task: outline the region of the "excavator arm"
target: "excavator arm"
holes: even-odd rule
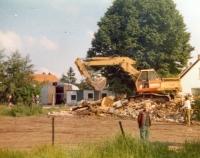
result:
[[[139,74],[139,71],[132,66],[132,64],[133,66],[136,62],[130,58],[126,57],[95,57],[91,58],[87,59],[88,60],[84,62],[79,58],[76,59],[75,63],[77,66],[81,74],[85,76],[85,77],[89,79],[90,77],[89,73],[87,71],[86,66],[108,66],[119,65],[123,70],[127,72],[131,75],[133,79],[137,78]]]
[[[98,91],[103,90],[106,84],[106,80],[103,76],[103,78],[99,78],[94,81],[89,74],[87,70],[87,66],[113,66],[117,65],[121,67],[124,71],[129,73],[131,76],[134,82],[135,82],[137,95],[130,97],[129,96],[129,100],[134,99],[153,99],[157,101],[169,101],[170,99],[170,95],[168,95],[173,93],[165,94],[164,92],[166,91],[170,91],[175,92],[180,91],[182,90],[180,80],[180,78],[163,78],[161,79],[157,74],[154,69],[147,69],[138,71],[138,70],[133,67],[133,66],[136,62],[130,58],[128,57],[120,57],[117,56],[113,57],[95,57],[84,60],[79,59],[78,57],[75,62],[81,74],[85,76],[88,82],[90,82],[93,87]]]
[[[133,65],[136,63],[135,61],[127,57],[94,57],[92,58],[88,58],[84,61],[79,58],[76,59],[75,63],[78,68],[79,72],[86,77],[86,80],[91,83],[93,87],[97,90],[102,90],[105,86],[106,80],[103,76],[103,78],[99,78],[95,81],[92,80],[91,77],[88,72],[86,68],[88,66],[110,66],[119,65],[125,71],[129,73],[133,79],[134,80],[138,79],[139,71],[132,66]]]

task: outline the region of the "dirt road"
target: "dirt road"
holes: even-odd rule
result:
[[[139,131],[136,120],[132,120],[128,118],[106,117],[88,116],[84,116],[69,115],[65,116],[55,116],[55,144],[64,144],[71,145],[83,142],[98,141],[103,139],[114,135],[121,132],[120,130],[119,121],[121,121],[125,134],[129,133],[133,136],[139,138]],[[10,118],[12,117],[0,118],[0,148],[5,148],[3,147],[26,149],[39,145],[52,143],[52,117],[42,116],[38,117],[34,116],[35,117]],[[153,122],[151,129],[151,136],[150,141],[154,142],[157,141],[162,142],[179,143],[183,143],[186,139],[190,140],[195,139],[200,135],[200,123],[195,121],[196,125],[186,126],[179,124],[175,123],[157,122]]]

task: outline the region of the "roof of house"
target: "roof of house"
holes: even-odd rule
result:
[[[193,67],[200,61],[199,57],[194,63],[190,65],[184,70],[179,74],[180,79],[181,78],[186,74],[187,74],[188,71],[192,69],[192,67]]]
[[[59,80],[55,75],[49,74],[32,74],[34,78],[35,81],[42,82],[49,82],[47,83],[52,82],[59,82]]]

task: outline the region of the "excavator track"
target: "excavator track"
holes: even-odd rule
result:
[[[170,96],[165,94],[149,93],[144,93],[140,94],[136,94],[135,96],[131,96],[127,99],[130,101],[138,101],[145,100],[149,100],[153,101],[157,103],[163,103],[167,102],[171,100],[171,97]]]

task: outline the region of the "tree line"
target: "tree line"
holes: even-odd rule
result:
[[[176,77],[186,65],[188,60],[192,57],[190,53],[195,49],[189,43],[190,37],[190,33],[188,32],[182,16],[176,8],[176,5],[173,0],[115,0],[111,6],[109,7],[104,15],[97,24],[99,28],[95,34],[91,44],[92,45],[87,52],[86,57],[90,58],[93,57],[99,57],[124,56],[130,57],[137,62],[135,66],[138,70],[143,69],[153,68],[156,70],[160,77]],[[106,66],[101,70],[101,74],[106,77],[109,90],[120,93],[124,93],[133,94],[133,90],[135,86],[130,76],[119,67]]]
[[[40,95],[41,89],[46,83],[44,82],[40,83],[40,82],[35,81],[33,75],[36,70],[34,70],[34,66],[31,62],[29,55],[23,57],[18,50],[17,50],[9,55],[5,55],[4,50],[1,50],[0,53],[0,103],[5,103],[8,101],[8,97],[12,95],[12,102],[15,104],[20,103],[24,103],[27,105],[31,105],[32,99],[33,96]],[[74,70],[70,66],[69,70],[65,76],[64,73],[60,79],[60,81],[65,83],[77,85],[80,89],[86,89],[91,88],[91,86],[86,84],[87,83],[83,80],[82,79],[80,83],[76,83],[76,80]]]

